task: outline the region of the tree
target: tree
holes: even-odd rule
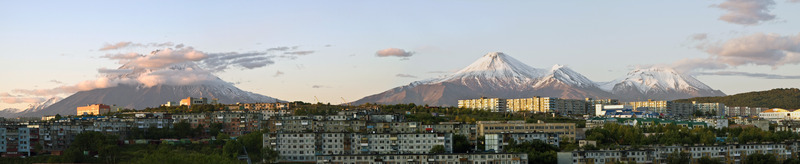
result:
[[[713,159],[707,156],[704,156],[698,160],[698,163],[701,164],[721,164],[725,163],[720,159],[716,158]]]
[[[465,153],[469,152],[472,148],[472,146],[466,136],[462,135],[458,134],[460,135],[454,135],[453,138],[453,152],[456,153]]]
[[[235,140],[229,140],[231,141],[227,141],[223,147],[223,155],[227,157],[236,157],[241,153],[243,146],[241,143]]]
[[[264,147],[261,152],[263,153],[263,161],[267,163],[276,163],[279,158],[279,152],[276,151],[270,147]]]
[[[441,154],[446,152],[445,147],[442,145],[436,145],[432,147],[429,152],[431,154]]]
[[[774,164],[778,163],[776,157],[772,154],[751,154],[747,156],[744,162],[746,164]]]
[[[674,152],[668,155],[666,160],[668,164],[683,164],[690,163],[690,158],[688,153],[680,151],[674,151]]]

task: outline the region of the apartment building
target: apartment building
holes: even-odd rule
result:
[[[99,115],[108,113],[110,111],[111,107],[107,105],[103,104],[92,104],[85,106],[77,107],[76,112],[77,114],[75,115]]]
[[[637,108],[644,107],[653,112],[665,114],[676,117],[689,117],[693,114],[694,110],[694,106],[692,104],[684,103],[679,103],[671,101],[663,101],[665,100],[660,101],[646,100],[648,101],[643,101],[629,102],[625,104],[631,106],[636,110]]]
[[[494,98],[490,98],[482,97],[478,99],[458,100],[458,107],[460,108],[464,108],[481,110],[485,110],[493,112],[503,112],[507,111],[506,99]]]
[[[465,163],[488,164],[528,164],[528,159],[527,154],[523,153],[472,153],[470,154],[384,154],[376,155],[378,154],[338,155],[321,155],[316,157],[316,163],[321,164],[338,164],[361,163],[440,163],[445,164]]]
[[[272,148],[280,153],[281,161],[290,162],[307,162],[316,160],[315,156],[322,155],[361,154],[419,154],[428,153],[433,146],[440,145],[445,147],[446,152],[452,152],[452,135],[443,133],[269,133],[264,135],[264,146]]]
[[[711,113],[715,115],[716,116],[725,116],[726,111],[725,111],[727,107],[722,103],[697,103],[696,101],[692,101],[692,104],[695,110],[699,111],[705,114],[706,113]]]
[[[761,107],[726,107],[726,111],[725,109],[726,114],[725,115],[729,117],[745,117],[758,116],[759,113],[766,110],[769,110],[769,108]]]
[[[611,150],[581,150],[569,152],[559,152],[557,156],[559,164],[582,164],[593,163],[597,164],[625,162],[648,163],[666,163],[669,155],[675,152],[681,152],[688,153],[692,163],[696,162],[703,157],[707,157],[717,159],[721,159],[726,163],[743,163],[747,155],[756,154],[772,154],[776,156],[779,162],[793,157],[798,153],[797,148],[799,142],[793,142],[791,143],[769,144],[742,144],[720,145],[672,146],[658,146],[646,148]]]
[[[28,156],[34,150],[33,147],[38,141],[38,126],[16,125],[4,125],[0,127],[0,154],[4,157],[9,157]]]
[[[556,134],[563,139],[575,140],[576,134],[576,127],[575,123],[525,123],[525,121],[477,121],[477,130],[478,136],[484,136],[485,134],[502,133],[524,133],[533,132],[552,133]]]
[[[528,142],[536,140],[542,141],[542,142],[559,147],[559,142],[560,140],[558,134],[550,133],[497,133],[493,134],[485,134],[485,150],[489,151],[500,152],[505,152],[504,149],[512,142],[517,143]]]

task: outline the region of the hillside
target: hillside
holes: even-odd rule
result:
[[[800,109],[800,89],[796,88],[778,88],[773,90],[742,93],[733,95],[718,97],[698,97],[687,99],[674,100],[677,102],[691,103],[692,101],[703,102],[718,102],[723,103],[727,106],[738,106],[761,107],[775,108],[792,109]]]

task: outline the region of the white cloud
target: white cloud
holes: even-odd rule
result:
[[[389,56],[398,57],[409,57],[415,54],[415,52],[407,51],[402,49],[394,48],[389,48],[381,50],[380,50],[376,52],[376,55],[379,57],[391,57]]]
[[[45,98],[29,97],[0,97],[0,102],[9,104],[26,103],[38,103],[46,100]]]
[[[770,14],[770,10],[775,3],[774,0],[727,0],[722,3],[714,6],[727,11],[727,13],[719,17],[719,19],[730,23],[745,25],[755,25],[765,21],[773,20],[776,16],[774,14]]]

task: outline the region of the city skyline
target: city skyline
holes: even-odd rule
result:
[[[320,101],[338,104],[345,100],[350,102],[398,86],[455,72],[487,53],[500,51],[508,54],[533,67],[546,68],[556,64],[564,64],[595,81],[609,81],[623,76],[634,67],[671,67],[696,77],[713,88],[730,94],[779,88],[800,87],[800,65],[800,31],[793,27],[800,27],[800,2],[767,0],[745,2],[733,1],[613,2],[446,2],[364,2],[360,1],[330,2],[303,1],[272,4],[268,2],[227,2],[223,4],[187,2],[160,2],[156,4],[125,2],[78,4],[71,2],[55,2],[43,4],[28,2],[0,2],[0,54],[0,68],[7,79],[0,83],[0,109],[13,108],[24,109],[27,105],[51,96],[65,97],[77,91],[108,87],[101,78],[133,59],[122,57],[131,53],[148,54],[156,50],[173,50],[184,57],[176,60],[194,62],[222,79],[244,90],[285,100]],[[160,84],[172,82],[182,84],[187,81],[168,81],[157,75],[153,80]]]

